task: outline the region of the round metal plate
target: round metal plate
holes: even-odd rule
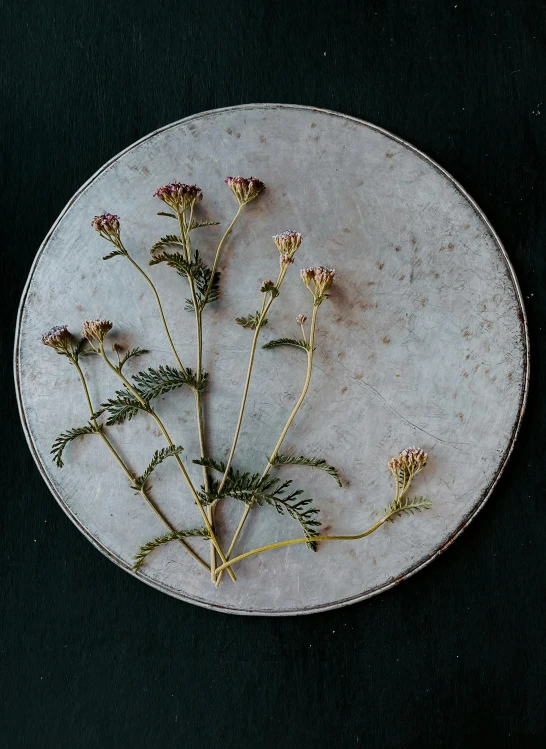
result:
[[[87,423],[87,411],[76,375],[66,360],[41,346],[40,334],[54,324],[67,324],[77,334],[84,319],[103,317],[114,320],[117,341],[151,349],[145,365],[173,364],[148,288],[125,259],[100,260],[109,248],[90,227],[92,216],[107,210],[121,215],[124,244],[145,265],[152,243],[171,230],[170,221],[155,214],[162,206],[152,194],[158,186],[174,179],[197,183],[205,193],[200,214],[223,225],[200,230],[197,246],[208,259],[237,206],[223,179],[230,174],[255,175],[267,183],[267,192],[247,208],[222,257],[223,289],[221,300],[206,311],[205,365],[211,376],[207,413],[212,455],[224,459],[233,434],[252,334],[233,323],[234,317],[255,311],[261,302],[260,281],[276,274],[279,256],[270,236],[286,229],[300,230],[305,237],[262,338],[299,336],[295,315],[309,312],[309,298],[296,269],[316,263],[336,267],[338,275],[331,299],[320,308],[315,369],[309,394],[285,443],[286,450],[325,458],[341,470],[343,490],[321,472],[289,466],[282,472],[314,497],[327,533],[358,533],[379,518],[393,491],[386,461],[408,445],[419,444],[430,454],[429,467],[415,482],[415,492],[431,497],[433,510],[397,520],[362,541],[323,543],[315,555],[302,546],[284,548],[245,560],[237,567],[238,583],[225,580],[218,590],[177,543],[151,554],[139,577],[156,588],[187,601],[229,613],[286,615],[316,612],[356,602],[388,588],[427,564],[460,533],[489,497],[512,448],[525,404],[528,376],[528,347],[525,315],[517,281],[501,243],[482,212],[460,186],[433,161],[402,140],[368,123],[337,113],[297,106],[249,105],[198,114],[157,131],[125,150],[94,175],[71,200],[40,247],[22,299],[16,335],[16,380],[22,420],[33,455],[52,493],[83,534],[126,571],[137,547],[165,530],[139,496],[134,494],[101,441],[92,437],[71,444],[64,469],[58,470],[50,460],[49,449],[58,432]],[[235,466],[260,472],[300,391],[304,376],[304,355],[296,349],[259,351]],[[193,314],[183,310],[186,282],[164,266],[149,269],[163,296],[166,313],[185,364],[195,366]],[[191,391],[174,391],[156,403],[198,482],[200,470],[189,461],[198,455]],[[200,524],[199,514],[179,480],[174,461],[166,461],[154,475],[152,494],[172,521],[182,528]],[[141,473],[153,451],[164,444],[152,421],[142,415],[110,434],[131,467]],[[297,524],[266,507],[252,511],[238,549],[300,535]],[[83,361],[95,405],[112,395],[118,384],[93,356]],[[220,537],[227,543],[243,508],[228,499],[218,513]],[[206,541],[193,542],[206,556]]]

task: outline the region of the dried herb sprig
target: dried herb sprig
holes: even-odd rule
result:
[[[208,566],[194,550],[183,541],[184,533],[191,536],[191,532],[185,532],[177,531],[149,496],[145,486],[147,480],[141,481],[135,477],[119,454],[106,434],[104,426],[98,422],[96,413],[92,403],[86,380],[79,361],[79,357],[84,351],[86,339],[82,339],[77,343],[66,326],[57,326],[42,336],[42,342],[53,349],[59,354],[65,356],[72,365],[76,368],[83,390],[90,416],[90,420],[87,427],[70,430],[61,434],[56,440],[51,451],[54,460],[58,467],[63,467],[62,454],[69,441],[85,434],[98,434],[130,482],[130,486],[136,490],[168,529],[174,540],[174,534],[183,547],[196,561],[208,570]],[[102,340],[113,325],[107,321],[97,321],[87,323],[87,330],[90,336],[93,335],[93,340]],[[157,460],[154,469],[158,463]]]

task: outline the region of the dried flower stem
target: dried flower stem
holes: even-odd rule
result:
[[[125,377],[110,361],[104,350],[104,342],[101,340],[99,353],[109,368],[122,380],[126,387],[140,403],[144,411],[150,415],[155,420],[167,442],[171,448],[175,446],[161,419]],[[225,563],[226,559],[216,538],[207,514],[202,505],[200,498],[195,489],[188,473],[179,455],[177,454],[173,456],[183,476],[198,507],[216,549],[222,561]],[[232,581],[236,580],[235,575],[229,570]]]
[[[304,537],[302,538],[288,540],[271,544],[254,549],[238,556],[219,566],[216,570],[218,577],[225,569],[229,570],[231,566],[251,556],[262,553],[269,550],[303,543],[309,543],[309,538]],[[386,514],[375,524],[361,534],[353,535],[326,535],[313,537],[313,541],[318,542],[322,541],[343,540],[359,540],[371,534],[400,511],[396,510]]]
[[[273,466],[274,461],[280,449],[288,431],[294,419],[306,396],[311,379],[313,362],[313,355],[316,326],[316,321],[319,305],[314,303],[311,321],[310,330],[309,346],[307,360],[307,369],[305,381],[300,396],[291,413],[269,459],[266,467],[262,475],[262,479],[265,478]],[[247,504],[245,508],[226,555],[229,560],[243,528],[252,507],[252,504]],[[223,571],[217,572],[217,585],[219,584]]]
[[[135,483],[135,477],[129,469],[102,429],[99,429],[95,416],[95,411],[93,407],[86,381],[82,370],[78,362],[75,358],[70,358],[71,362],[75,365],[77,371],[82,385],[90,414],[90,418],[96,429],[98,434],[110,451],[122,469],[133,487]],[[144,487],[139,490],[139,493],[171,533],[175,534],[176,530],[159,509],[148,495]],[[179,537],[179,542],[190,555],[207,570],[208,566],[194,550]]]
[[[268,291],[264,296],[259,318],[254,333],[241,404],[234,437],[223,476],[218,489],[219,495],[225,483],[230,470],[240,434],[248,393],[250,382],[259,335],[265,319],[273,301],[277,294]],[[286,274],[287,266],[281,268],[275,287],[277,293],[281,286]]]

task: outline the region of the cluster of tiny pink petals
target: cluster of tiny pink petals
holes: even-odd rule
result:
[[[229,186],[237,199],[240,205],[244,205],[254,199],[265,190],[265,184],[259,179],[252,177],[247,178],[239,176],[230,176],[225,179],[225,183]]]
[[[43,344],[51,347],[59,352],[65,353],[72,349],[73,343],[73,338],[71,334],[68,330],[67,326],[63,325],[64,326],[55,326],[43,335],[41,338]]]
[[[99,216],[95,216],[91,223],[93,227],[97,232],[107,234],[119,234],[120,222],[119,216],[110,213],[106,213]]]
[[[107,320],[95,319],[96,320],[86,321],[83,324],[82,336],[92,343],[93,339],[99,343],[103,341],[106,335],[113,327],[113,323]]]
[[[293,256],[301,244],[303,236],[300,233],[292,231],[286,231],[278,235],[273,236],[273,239],[278,249],[281,254],[287,254]]]
[[[201,189],[196,185],[190,185],[177,182],[173,182],[159,188],[154,192],[154,196],[157,197],[175,210],[181,213],[196,202],[202,201],[203,195]]]
[[[305,285],[317,296],[322,296],[327,289],[331,286],[335,278],[336,273],[335,269],[329,269],[322,266],[317,266],[300,270],[300,274]],[[315,285],[312,288],[311,284]]]
[[[399,454],[399,456],[390,460],[388,465],[391,471],[396,475],[400,469],[409,471],[414,473],[424,468],[428,460],[428,456],[426,452],[420,448],[413,446],[406,449]]]

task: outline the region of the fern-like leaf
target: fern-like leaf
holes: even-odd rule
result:
[[[421,496],[410,499],[407,494],[405,494],[392,502],[385,510],[385,515],[400,515],[403,513],[412,514],[416,511],[420,511],[426,509],[430,509],[432,505],[430,500]],[[393,516],[388,519],[393,522]]]
[[[308,539],[308,547],[316,551],[316,543],[311,539],[319,534],[316,529],[321,525],[317,518],[319,510],[313,507],[311,499],[299,499],[304,490],[296,490],[286,494],[293,481],[289,480],[281,483],[278,477],[267,476],[263,477],[259,474],[243,473],[231,468],[220,492],[220,481],[212,480],[210,490],[207,494],[202,487],[200,494],[203,504],[211,504],[224,497],[231,497],[243,502],[251,507],[265,504],[275,508],[278,513],[282,515],[286,514],[297,521]],[[213,468],[223,473],[225,469],[224,464],[210,459],[202,459],[203,462],[195,461]]]
[[[289,346],[298,347],[303,349],[308,352],[310,351],[310,347],[308,343],[304,340],[300,340],[287,338],[281,338],[279,339],[275,339],[268,342],[261,347],[264,349],[270,349],[283,346]]]
[[[145,486],[149,478],[157,466],[169,457],[171,457],[179,454],[183,451],[183,447],[179,446],[169,446],[156,451],[155,451],[150,462],[145,471],[142,475],[135,478],[133,488],[138,491],[142,490]]]
[[[197,528],[194,529],[165,534],[165,536],[157,537],[140,547],[137,553],[134,557],[133,570],[138,571],[143,564],[149,554],[159,547],[174,541],[178,541],[190,537],[210,538],[207,528]]]
[[[127,351],[120,361],[118,367],[120,372],[125,364],[131,359],[149,353],[149,350],[138,348],[140,347],[136,347],[128,351]]]
[[[106,403],[101,404],[103,410],[97,413],[107,412],[109,416],[106,423],[109,426],[123,423],[127,420],[131,420],[139,411],[145,408],[135,396],[127,389],[116,391],[116,397],[108,400]]]
[[[259,322],[261,314],[258,310],[255,314],[250,314],[245,317],[239,317],[235,318],[236,323],[246,329],[250,329],[254,330],[257,326]],[[260,326],[264,327],[268,323],[267,319],[263,319]]]
[[[226,464],[221,461],[217,461],[211,458],[203,458],[199,459],[195,459],[192,461],[194,464],[206,467],[211,468],[222,474],[225,472]]]
[[[158,212],[157,215],[160,216],[174,218],[172,219],[178,220],[176,215],[172,213],[166,212]]]
[[[200,381],[198,382],[192,370],[188,368],[184,372],[174,367],[167,365],[156,368],[150,368],[146,371],[142,371],[133,377],[135,388],[144,400],[148,402],[153,399],[172,390],[188,385],[193,389],[201,391],[206,390],[207,378],[207,373],[203,373]]]
[[[119,256],[126,256],[127,254],[126,250],[122,249],[116,248],[102,258],[104,260],[108,260],[114,257]]]
[[[150,251],[151,254],[165,247],[174,245],[183,246],[179,238],[175,235],[166,235],[153,245]]]
[[[52,459],[59,468],[63,468],[64,464],[62,459],[63,453],[69,442],[70,442],[80,436],[98,433],[102,428],[101,424],[96,427],[91,421],[89,424],[83,427],[74,428],[61,433],[56,439],[52,446],[50,453],[53,456]]]
[[[190,225],[189,227],[189,231],[191,231],[198,228],[206,227],[215,225],[219,225],[220,222],[214,221],[199,221],[193,220]]]
[[[148,264],[155,265],[164,262],[182,276],[192,280],[195,292],[196,300],[199,309],[203,309],[206,304],[216,301],[219,295],[220,272],[215,272],[212,282],[212,271],[203,260],[198,250],[196,250],[193,259],[189,261],[179,252],[170,253],[164,252],[154,255]],[[193,299],[186,299],[185,308],[191,310],[194,306]]]
[[[272,465],[276,466],[285,465],[300,465],[319,468],[329,474],[336,482],[341,487],[343,486],[336,468],[328,464],[324,459],[312,458],[307,458],[303,456],[294,456],[279,454],[273,460]]]

